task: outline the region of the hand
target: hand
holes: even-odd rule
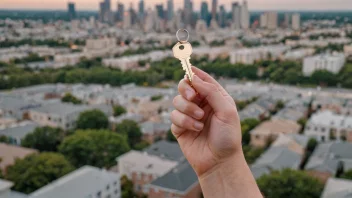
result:
[[[188,80],[184,79],[180,81],[178,88],[180,95],[176,96],[173,101],[175,108],[171,115],[172,124],[171,128],[172,132],[177,139],[185,156],[196,172],[199,177],[213,169],[215,167],[233,158],[238,153],[242,154],[240,121],[238,115],[235,103],[233,99],[218,82],[209,75],[197,68],[191,67],[195,74],[192,81],[193,89],[190,85]]]

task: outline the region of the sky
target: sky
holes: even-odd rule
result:
[[[352,10],[352,0],[248,0],[249,10],[294,10],[298,11],[303,10]],[[75,2],[77,10],[98,10],[100,0],[32,0],[0,0],[0,9],[35,9],[58,10],[66,10],[68,1]],[[146,5],[147,9],[157,3],[163,3],[166,8],[166,0],[145,0]],[[219,4],[224,4],[226,9],[230,10],[230,6],[232,2],[242,2],[242,0],[218,0]],[[130,3],[133,3],[135,9],[137,7],[139,0],[119,0],[120,2],[125,4],[129,7]],[[175,7],[179,8],[183,6],[183,0],[174,0]],[[200,4],[203,0],[193,0],[194,4],[196,10],[199,10]],[[111,0],[112,8],[114,11],[116,8],[117,0]],[[206,0],[211,6],[210,0]]]

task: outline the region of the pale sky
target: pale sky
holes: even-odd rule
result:
[[[352,0],[248,0],[249,8],[251,10],[352,10]],[[0,9],[40,9],[63,10],[67,8],[67,3],[69,0],[0,0]],[[76,10],[98,10],[100,0],[70,0],[71,1],[76,3]],[[166,7],[166,0],[145,0],[146,3],[146,7],[150,7],[157,3],[164,3],[164,7]],[[218,0],[219,4],[225,4],[227,10],[230,10],[230,6],[232,2],[236,2],[237,0]],[[139,1],[139,0],[118,0],[127,6],[131,3],[133,3],[135,9]],[[183,0],[174,0],[175,7],[178,8],[183,6]],[[193,0],[195,9],[199,10],[201,0]],[[114,11],[116,8],[117,0],[111,0],[112,8]],[[210,0],[206,0],[209,2],[210,7]],[[242,0],[237,1],[242,3]]]

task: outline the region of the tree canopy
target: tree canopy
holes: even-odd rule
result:
[[[62,141],[65,135],[63,130],[58,128],[44,127],[38,127],[32,132],[34,133],[27,134],[23,140],[21,141],[21,145],[25,147],[32,148],[36,149],[40,151],[53,151],[53,152],[57,151],[58,146]]]
[[[346,179],[352,180],[352,169],[351,169],[349,170],[348,170],[341,175],[340,177]]]
[[[80,167],[84,165],[90,165],[98,167],[105,167],[107,168],[112,166],[116,163],[115,159],[120,155],[130,150],[127,140],[124,136],[107,130],[77,130],[74,134],[69,136],[64,139],[62,143],[59,147],[59,152],[65,155],[70,162],[77,167]]]
[[[76,128],[79,129],[104,129],[108,128],[108,119],[107,117],[102,111],[98,110],[94,109],[96,110],[89,110],[81,113],[76,123]]]
[[[33,154],[28,156],[23,159],[17,159],[14,165],[8,167],[6,172],[5,179],[12,181],[15,185],[14,184],[13,190],[18,191],[24,193],[30,193],[40,188],[61,177],[74,170],[74,167],[67,161],[63,155],[56,153],[42,153],[40,154]]]
[[[260,121],[256,119],[248,118],[250,119],[246,119],[242,121],[241,122],[242,136],[242,140],[243,144],[249,144],[250,140],[250,136],[249,132],[253,129],[258,125],[259,125]]]
[[[123,135],[127,137],[128,142],[131,148],[135,148],[136,145],[142,141],[142,133],[137,123],[131,120],[125,120],[116,126],[116,132]],[[140,144],[139,146],[141,146]]]
[[[77,104],[81,104],[82,102],[82,101],[74,96],[70,93],[67,93],[63,96],[65,97],[62,97],[61,101],[63,102]]]
[[[120,105],[116,105],[116,107],[115,105],[113,109],[114,111],[114,116],[119,116],[127,112],[125,108],[124,107]]]

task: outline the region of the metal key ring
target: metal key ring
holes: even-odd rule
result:
[[[179,42],[184,43],[188,42],[189,38],[189,32],[185,29],[180,29],[176,32],[176,36]],[[183,31],[187,33],[187,37],[186,40],[182,40],[180,39],[178,34],[179,34],[180,31]]]

